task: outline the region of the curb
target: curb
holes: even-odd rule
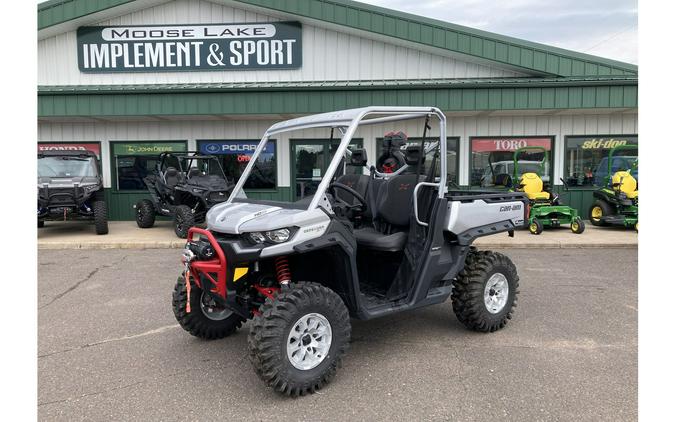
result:
[[[126,249],[182,249],[185,244],[185,240],[177,240],[175,241],[135,242],[105,243],[101,242],[92,243],[86,242],[81,243],[67,242],[38,242],[38,250],[74,250],[78,249],[85,250]],[[473,244],[479,248],[518,249],[594,249],[602,248],[621,249],[638,248],[638,244],[634,242],[612,243],[569,243],[559,242],[535,243],[491,242],[477,242]]]

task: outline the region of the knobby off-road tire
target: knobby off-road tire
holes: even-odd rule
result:
[[[342,357],[348,348],[351,332],[351,327],[348,310],[340,297],[333,291],[317,283],[299,282],[283,290],[273,299],[267,299],[260,309],[260,314],[253,318],[248,338],[249,357],[258,376],[269,386],[279,393],[295,397],[309,393],[314,393],[332,380],[341,364]],[[321,357],[315,352],[314,356],[322,360],[315,367],[301,370],[292,363],[290,355],[296,355],[288,349],[291,339],[291,330],[294,330],[293,337],[299,336],[304,348],[305,338],[316,337],[318,341],[324,341],[320,334],[305,334],[306,330],[295,330],[297,324],[310,318],[307,327],[311,327],[313,323],[311,318],[323,319],[328,322],[330,330],[330,345],[327,352]]]
[[[108,224],[107,205],[102,193],[103,192],[99,191],[95,193],[94,199],[92,202],[92,207],[94,215],[94,221],[96,234],[101,235],[108,234]]]
[[[191,312],[187,313],[186,309],[187,299],[187,293],[184,276],[180,276],[177,281],[173,292],[172,301],[172,305],[175,318],[183,329],[194,336],[205,339],[220,339],[228,336],[234,333],[242,324],[244,320],[238,315],[229,311],[225,313],[224,318],[218,320],[207,317],[201,303],[203,291],[191,280],[190,300]]]
[[[195,218],[190,207],[186,205],[180,205],[176,207],[174,217],[174,228],[176,235],[180,238],[186,238],[188,233],[189,228],[195,226]]]
[[[514,309],[517,305],[518,285],[519,279],[516,268],[509,258],[502,254],[490,251],[479,251],[471,250],[467,256],[464,269],[460,273],[455,282],[452,295],[453,310],[459,321],[471,330],[482,332],[492,332],[503,328],[512,317]],[[485,297],[487,291],[491,296],[492,290],[486,290],[487,284],[495,282],[507,283],[508,287],[505,302],[498,312],[489,312]],[[505,292],[502,286],[501,291]]]
[[[136,221],[139,228],[149,228],[153,226],[155,222],[155,211],[153,203],[147,199],[143,199],[136,204]]]
[[[606,201],[602,200],[596,200],[589,209],[589,219],[592,225],[599,226],[605,226],[606,224],[601,221],[599,217],[605,217],[614,214],[612,207]],[[596,217],[593,216],[596,215]]]

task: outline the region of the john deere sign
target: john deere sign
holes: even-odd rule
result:
[[[271,23],[149,26],[80,27],[77,32],[78,63],[80,71],[89,73],[134,72],[216,71],[250,69],[282,69],[299,68],[302,64],[301,24],[297,22],[275,22]]]

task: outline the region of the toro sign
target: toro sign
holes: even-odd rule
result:
[[[302,55],[301,23],[297,22],[274,22],[266,23],[211,24],[199,25],[79,27],[77,31],[78,62],[80,71],[88,73],[182,71],[212,71],[254,69],[289,69],[302,67]]]
[[[551,147],[551,137],[518,137],[512,138],[507,137],[503,138],[472,138],[472,152],[479,152],[510,151],[515,151],[520,148],[531,146],[543,147],[549,151]]]

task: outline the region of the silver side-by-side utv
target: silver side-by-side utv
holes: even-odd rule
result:
[[[498,192],[449,191],[447,187],[447,144],[436,140],[446,139],[446,116],[435,107],[367,107],[308,116],[277,123],[267,130],[228,200],[212,208],[207,215],[207,229],[191,228],[183,255],[184,271],[177,281],[173,295],[173,309],[178,322],[187,331],[200,338],[217,339],[233,334],[246,320],[250,320],[248,342],[250,360],[261,379],[277,391],[294,397],[318,390],[333,378],[350,341],[350,317],[365,320],[451,300],[456,317],[468,328],[488,333],[506,326],[517,300],[519,278],[514,264],[501,253],[477,250],[470,246],[476,237],[512,231],[525,225],[527,199],[522,193]],[[242,189],[268,139],[288,132],[319,128],[342,135],[340,142],[314,195],[296,202],[286,202],[248,199]],[[420,145],[408,145],[402,152],[406,163],[393,173],[381,173],[368,159],[365,150],[347,149],[359,126],[390,129],[402,120],[420,119],[425,129]],[[427,140],[427,131],[436,120],[438,132]]]

